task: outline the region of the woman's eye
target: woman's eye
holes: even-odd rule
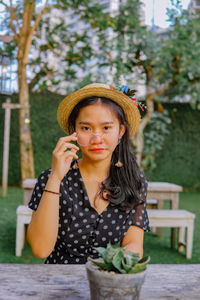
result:
[[[80,128],[82,129],[81,130],[85,131],[89,131],[91,129],[89,127],[85,126]]]
[[[113,129],[109,126],[105,126],[104,129],[107,131],[111,129]]]

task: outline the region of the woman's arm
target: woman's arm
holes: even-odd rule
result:
[[[37,210],[33,212],[32,218],[27,231],[27,239],[32,249],[33,254],[38,257],[43,258],[47,257],[51,253],[54,248],[56,241],[58,233],[59,213],[59,195],[44,192],[41,199]],[[55,179],[50,174],[50,176],[45,188],[52,191],[59,193],[60,182]]]
[[[135,252],[140,254],[140,260],[143,256],[143,247],[144,231],[142,228],[135,226],[130,226],[127,232],[122,241],[121,246],[121,247],[125,247],[126,245],[125,255],[127,251]]]
[[[74,141],[78,138],[73,134],[73,135],[61,138],[59,140],[53,152],[52,166],[52,170],[49,178],[45,187],[45,189],[52,191],[59,194],[48,193],[44,191],[37,210],[33,214],[32,219],[28,227],[27,235],[27,239],[32,249],[33,254],[38,257],[43,258],[47,257],[51,253],[54,248],[57,238],[58,233],[59,217],[59,196],[60,184],[62,180],[65,175],[69,170],[73,158],[78,158],[76,151],[80,149],[75,145],[69,142],[72,140]]]

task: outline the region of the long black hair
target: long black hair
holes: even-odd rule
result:
[[[130,142],[129,126],[124,112],[122,108],[118,104],[111,100],[106,98],[101,97],[101,98],[95,96],[93,97],[87,98],[81,101],[75,106],[70,115],[68,121],[68,129],[70,134],[75,131],[75,123],[79,113],[80,109],[89,105],[93,105],[100,102],[108,107],[115,115],[118,118],[120,125],[124,125],[126,129],[122,137],[120,143],[116,147],[112,154],[111,163],[108,177],[105,181],[101,183],[100,191],[98,193],[104,200],[108,200],[114,205],[118,205],[122,210],[131,209],[137,205],[144,202],[142,188],[142,183],[144,180],[144,175],[141,176],[141,172],[137,163],[136,158],[131,147]],[[118,160],[119,156],[120,151],[120,160],[123,164],[123,167],[118,167],[114,165]]]

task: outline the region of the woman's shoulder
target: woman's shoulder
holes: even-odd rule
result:
[[[139,171],[140,177],[146,181],[147,181],[145,173],[140,169]]]
[[[40,173],[40,174],[37,179],[37,182],[39,182],[43,181],[48,180],[49,177],[51,173],[51,170],[53,169],[49,168],[44,170]]]
[[[146,190],[148,186],[148,182],[144,173],[141,169],[139,173],[140,175],[141,181],[142,189]]]

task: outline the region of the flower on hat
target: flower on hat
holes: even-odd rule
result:
[[[129,87],[125,85],[123,85],[120,87],[120,91],[124,93],[124,94],[128,96],[135,102],[136,106],[138,106],[138,104],[143,112],[145,110],[143,109],[141,104],[138,102],[137,102],[136,98],[133,98],[134,94],[135,96],[136,90],[133,90],[129,89]]]

